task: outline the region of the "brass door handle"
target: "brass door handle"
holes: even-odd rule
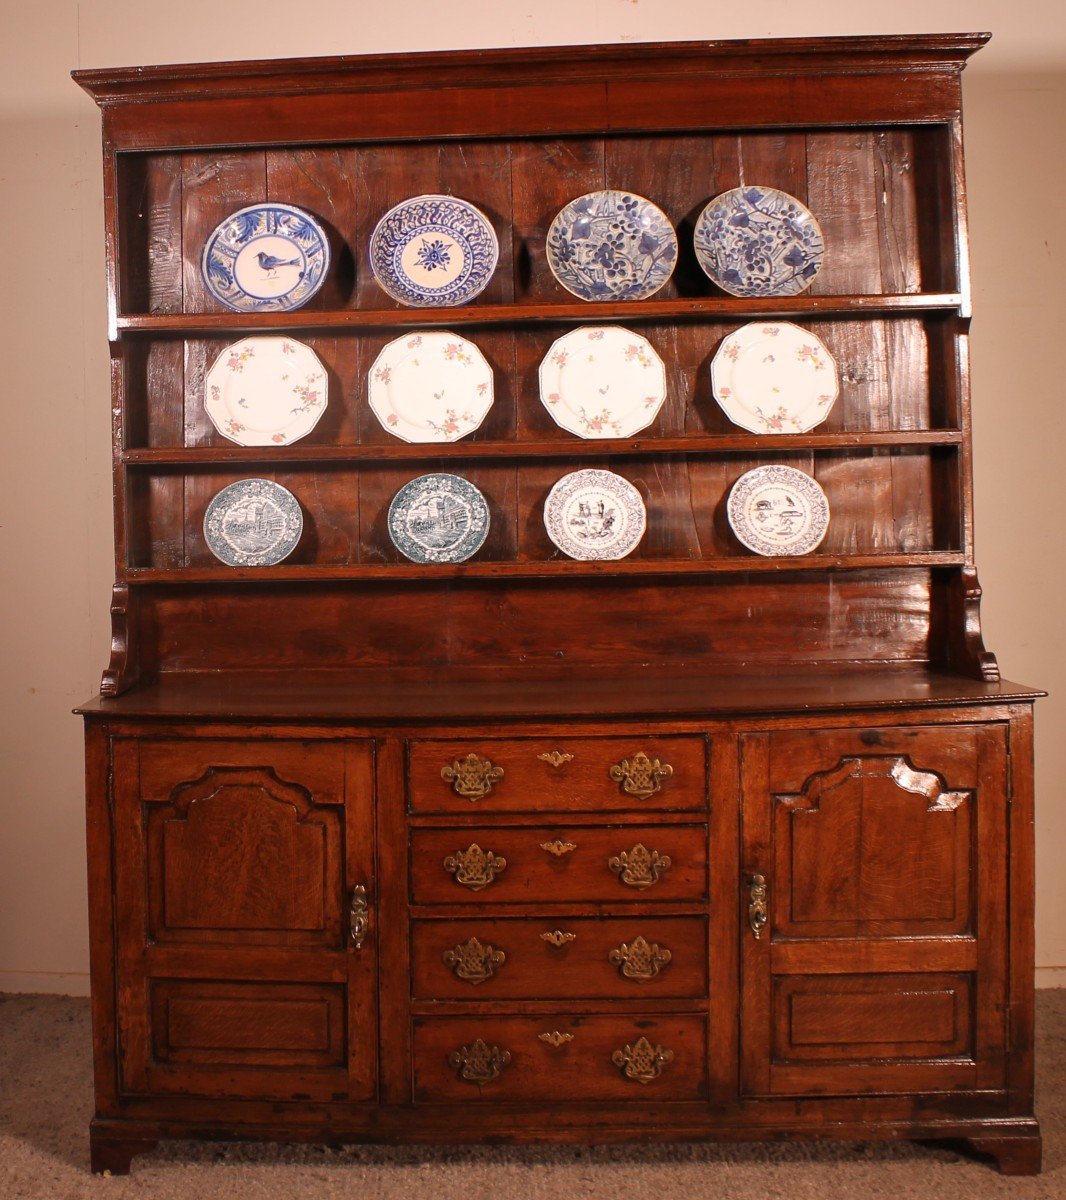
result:
[[[369,907],[366,897],[366,889],[364,885],[359,884],[354,886],[351,893],[349,909],[349,931],[352,944],[355,949],[362,949],[369,927]]]
[[[756,873],[751,877],[748,902],[748,924],[756,940],[760,939],[761,933],[768,923],[767,884],[764,875]]]

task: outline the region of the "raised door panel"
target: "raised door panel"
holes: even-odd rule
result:
[[[1005,926],[1001,905],[1006,870],[1007,741],[1005,725],[958,725],[753,734],[742,738],[744,892],[742,896],[742,1078],[747,1094],[802,1094],[896,1092],[1003,1086]]]
[[[370,1100],[376,1088],[376,977],[372,919],[357,945],[352,926],[352,902],[365,898],[372,918],[375,892],[373,872],[373,743],[309,743],[253,738],[238,742],[199,740],[164,742],[117,739],[113,745],[116,882],[119,946],[120,1083],[122,1092]]]

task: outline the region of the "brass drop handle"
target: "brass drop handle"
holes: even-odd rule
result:
[[[462,1081],[480,1086],[499,1078],[501,1071],[512,1061],[510,1052],[495,1045],[487,1044],[482,1038],[478,1038],[471,1044],[462,1046],[448,1056],[448,1064],[458,1075]]]
[[[626,758],[609,767],[609,775],[612,780],[621,784],[622,791],[629,795],[642,799],[647,799],[659,791],[661,786],[661,781],[673,776],[673,766],[658,759],[651,760],[643,750],[630,758]]]
[[[760,939],[761,932],[768,922],[767,885],[764,875],[756,873],[751,877],[749,894],[748,911],[748,924],[756,940]]]
[[[650,849],[638,842],[633,848],[608,858],[607,863],[610,870],[615,873],[623,884],[638,890],[644,890],[655,885],[672,864],[671,857],[654,849]]]
[[[493,882],[498,874],[506,869],[507,861],[505,857],[496,855],[490,850],[484,850],[476,843],[472,843],[466,850],[459,850],[445,858],[442,865],[445,871],[452,875],[457,883],[473,891],[479,891]]]
[[[464,758],[455,760],[441,769],[441,777],[446,783],[450,783],[457,794],[474,802],[489,794],[494,784],[500,781],[504,776],[504,769],[494,764],[487,758],[482,758],[472,751]]]
[[[362,949],[369,927],[369,907],[366,897],[366,889],[364,885],[359,884],[354,886],[351,893],[349,909],[349,928],[350,936],[354,949]]]
[[[629,1080],[643,1084],[649,1083],[660,1076],[663,1066],[673,1061],[675,1056],[673,1051],[658,1044],[653,1044],[642,1035],[636,1043],[625,1045],[611,1054],[611,1060]]]

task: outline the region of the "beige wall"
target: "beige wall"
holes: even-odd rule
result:
[[[0,455],[0,556],[5,633],[0,668],[2,771],[0,775],[0,990],[86,991],[87,949],[80,727],[68,710],[93,692],[106,657],[111,566],[107,373],[97,112],[67,76],[70,68],[215,59],[537,44],[992,29],[996,36],[965,73],[975,309],[973,341],[978,551],[985,601],[986,640],[1007,676],[1053,690],[1038,718],[1038,981],[1066,983],[1066,872],[1060,864],[1066,825],[1061,783],[1066,772],[1066,653],[1054,600],[1066,590],[1066,560],[1054,489],[1065,473],[1060,354],[1066,346],[1066,166],[1066,17],[1061,1],[899,0],[892,6],[825,0],[813,7],[768,0],[749,9],[701,0],[467,0],[451,7],[420,0],[370,6],[357,0],[260,0],[254,6],[218,0],[91,0],[39,0],[18,10],[18,32],[0,45],[0,203],[4,297]]]

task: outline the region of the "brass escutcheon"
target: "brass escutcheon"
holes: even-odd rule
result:
[[[464,758],[455,760],[441,769],[441,776],[444,781],[450,783],[457,794],[466,798],[473,802],[489,794],[494,784],[504,777],[504,769],[493,764],[489,759],[480,757],[472,752]]]
[[[509,1052],[496,1046],[491,1046],[479,1037],[469,1046],[463,1046],[448,1056],[448,1064],[457,1071],[460,1079],[475,1085],[482,1085],[498,1078],[502,1069],[510,1062],[511,1056]]]
[[[483,944],[475,937],[471,937],[468,941],[444,952],[442,959],[445,965],[451,968],[457,977],[473,985],[483,982],[493,976],[498,968],[506,962],[506,953],[488,944]]]
[[[572,1033],[566,1033],[556,1030],[549,1032],[543,1032],[538,1035],[539,1039],[555,1048],[559,1048],[565,1044],[570,1042],[575,1038]]]
[[[552,931],[545,931],[540,934],[540,939],[558,948],[575,940],[577,935],[571,932],[556,929]]]
[[[609,768],[609,775],[613,781],[621,783],[623,792],[638,798],[646,799],[660,790],[662,780],[673,775],[673,767],[669,764],[663,763],[658,759],[651,760],[643,750],[631,758],[626,758]]]
[[[355,949],[361,949],[365,940],[369,925],[369,908],[366,896],[366,887],[360,884],[354,886],[351,893],[349,911],[349,931],[351,940]]]
[[[560,751],[556,749],[549,752],[542,752],[537,755],[537,759],[547,763],[557,769],[563,765],[573,760],[574,755],[570,753]]]
[[[561,857],[572,853],[578,846],[574,843],[557,839],[550,842],[539,843],[542,849],[556,857]]]
[[[507,860],[486,850],[482,850],[477,843],[472,843],[468,849],[457,851],[443,860],[443,868],[455,877],[456,882],[474,891],[480,890],[492,883],[498,873],[502,872],[507,866]]]
[[[673,958],[670,950],[655,943],[650,943],[642,936],[638,936],[634,941],[611,950],[608,956],[610,962],[619,967],[620,974],[626,978],[641,982],[654,978]]]
[[[760,939],[762,930],[768,923],[767,886],[765,878],[762,874],[753,874],[750,884],[748,910],[748,920],[749,926],[756,940]]]
[[[621,1069],[627,1078],[643,1084],[647,1084],[660,1076],[663,1066],[674,1060],[674,1052],[657,1044],[653,1045],[643,1035],[635,1044],[626,1046],[612,1053],[612,1062]]]
[[[671,857],[661,854],[655,849],[650,850],[641,843],[637,843],[629,852],[624,851],[608,859],[608,867],[618,875],[621,882],[638,890],[650,888],[671,865]]]

